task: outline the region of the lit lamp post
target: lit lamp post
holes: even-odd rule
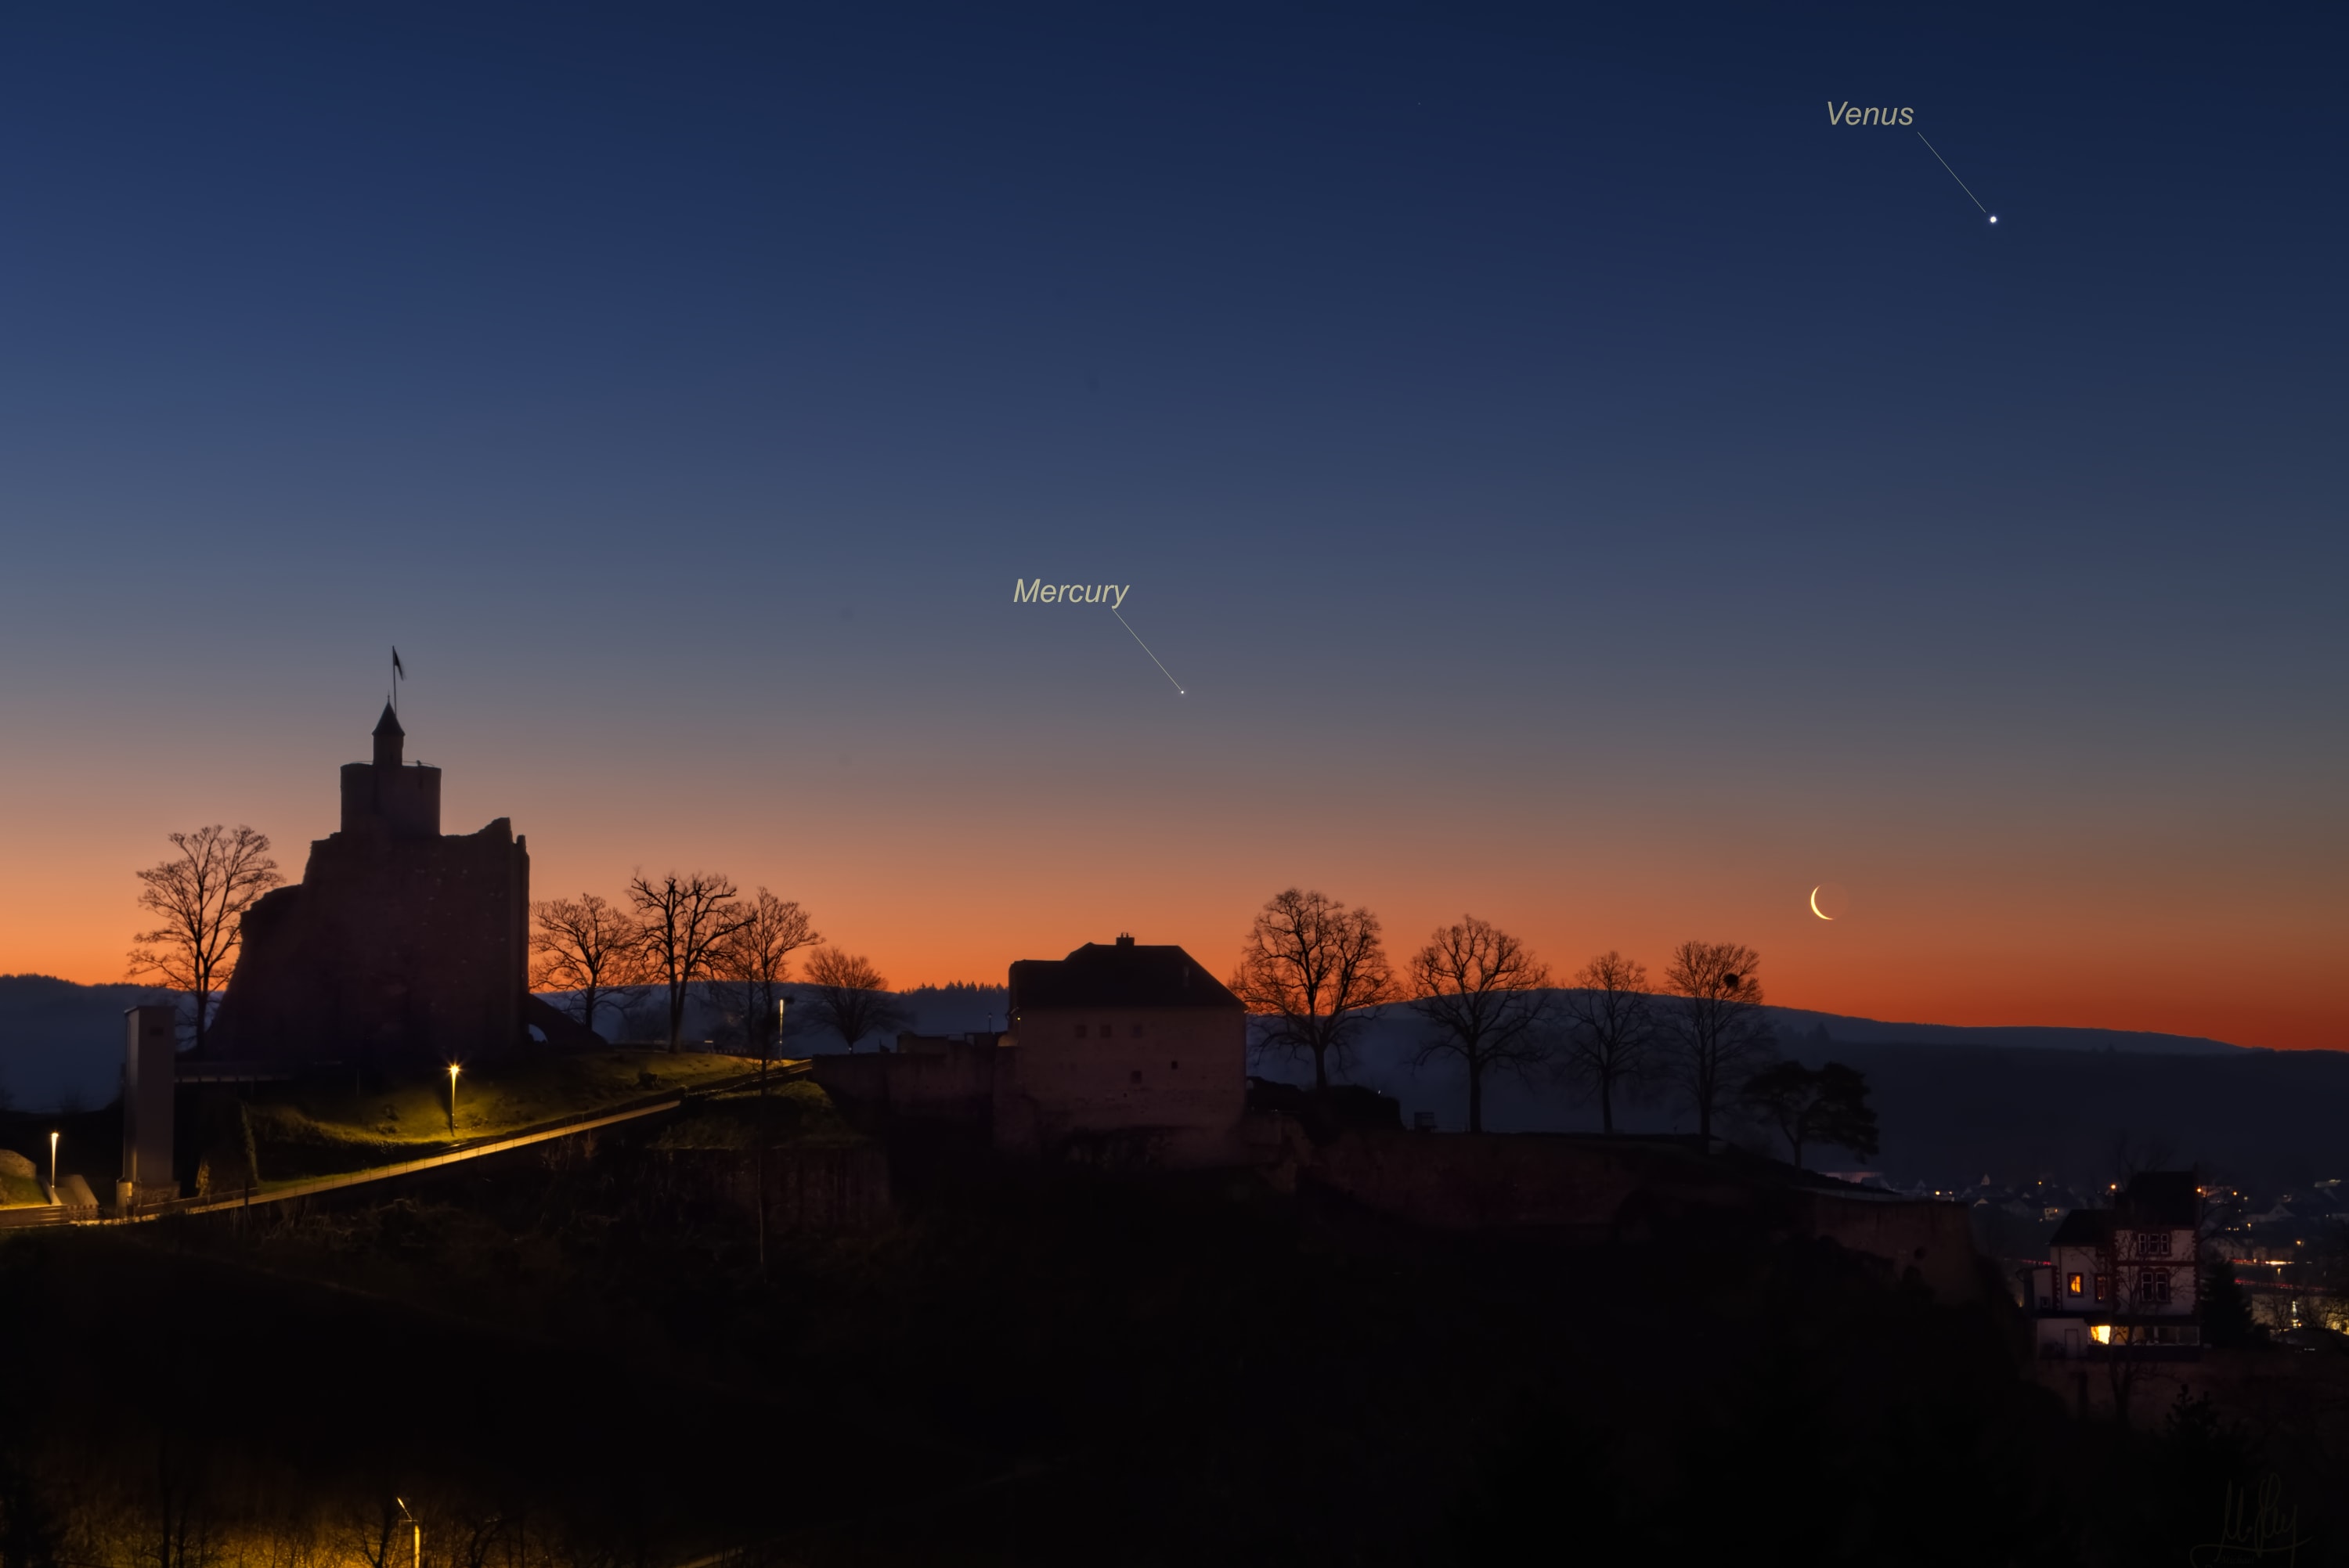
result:
[[[420,1568],[420,1522],[417,1521],[402,1498],[394,1499],[401,1510],[403,1522],[410,1523],[413,1532],[414,1563],[417,1568]],[[453,1085],[455,1070],[452,1067],[451,1073]]]
[[[57,1155],[60,1135],[59,1131],[54,1130],[50,1135],[51,1155],[51,1181],[49,1184],[51,1202],[55,1204],[60,1202],[57,1184]]]
[[[456,1104],[457,1081],[460,1070],[459,1064],[450,1063],[448,1069],[450,1081],[449,1119],[449,1130],[453,1140],[457,1132]]]
[[[791,998],[786,995],[777,999],[773,1037],[763,1045],[761,1056],[759,1124],[754,1152],[754,1182],[757,1193],[758,1259],[761,1279],[766,1275],[766,1241],[764,1156],[767,1140],[768,1066],[783,1033]]]

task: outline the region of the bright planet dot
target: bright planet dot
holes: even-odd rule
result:
[[[1989,222],[1994,224],[1998,222],[1996,215],[1991,215],[1989,218]]]

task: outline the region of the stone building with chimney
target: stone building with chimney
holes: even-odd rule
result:
[[[999,1150],[1054,1149],[1089,1142],[1116,1143],[1152,1164],[1187,1165],[1236,1161],[1247,1093],[1247,1014],[1241,1000],[1179,945],[1138,945],[1129,934],[1110,944],[1088,943],[1060,960],[1022,960],[1009,966],[1009,1032],[998,1054],[994,1087],[994,1138]]]
[[[1060,960],[1021,960],[1009,967],[1009,1030],[957,1038],[901,1034],[894,1053],[816,1055],[810,1065],[813,1078],[854,1119],[870,1126],[956,1127],[986,1133],[997,1152],[1015,1158],[1166,1168],[1242,1164],[1254,1158],[1241,1142],[1247,1095],[1246,1011],[1240,1000],[1179,945],[1143,945],[1123,934],[1112,944],[1088,943]]]
[[[526,845],[502,817],[471,835],[440,832],[440,769],[403,761],[404,731],[388,703],[373,733],[373,760],[342,767],[340,830],[314,842],[300,882],[267,892],[243,918],[241,955],[205,1047],[207,1057],[294,1065],[331,1061],[355,1066],[477,1061],[523,1045],[537,1012],[528,995],[529,864]]]

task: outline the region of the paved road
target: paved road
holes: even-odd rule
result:
[[[123,1217],[67,1218],[67,1214],[50,1207],[21,1212],[45,1217],[20,1222],[119,1225],[149,1222],[168,1213],[202,1213],[264,1205],[389,1180],[674,1111],[688,1099],[756,1084],[759,1076],[754,1071],[698,1086],[679,1093],[620,1107],[603,1113],[574,1116],[508,1134],[468,1142],[440,1153],[388,1165],[203,1200],[181,1200]],[[787,1080],[809,1070],[805,1061],[777,1061],[771,1068],[771,1078]]]

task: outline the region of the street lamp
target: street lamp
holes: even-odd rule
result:
[[[450,1081],[449,1119],[449,1128],[451,1137],[455,1137],[457,1130],[456,1112],[456,1094],[460,1066],[452,1061],[448,1068]]]
[[[415,1519],[403,1499],[395,1499],[401,1511],[403,1522],[410,1523],[413,1531],[414,1551],[414,1562],[417,1568],[420,1568],[420,1522]],[[455,1070],[452,1067],[452,1083]]]
[[[761,1280],[766,1277],[766,1253],[767,1224],[765,1208],[764,1155],[768,1138],[768,1064],[784,1032],[791,998],[785,995],[777,998],[774,1037],[761,1050],[759,1081],[759,1123],[754,1142],[754,1185],[757,1196],[758,1260]]]
[[[60,1202],[57,1186],[57,1155],[60,1134],[57,1130],[50,1133],[51,1157],[51,1168],[50,1196],[53,1204]]]

